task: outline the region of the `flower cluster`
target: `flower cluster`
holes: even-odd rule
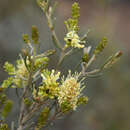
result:
[[[80,15],[80,8],[78,4],[78,3],[75,2],[72,6],[72,18],[70,18],[66,21],[65,22],[66,27],[67,29],[67,33],[64,39],[66,43],[65,47],[68,48],[66,47],[80,48],[84,48],[83,42],[84,44],[85,42],[86,41],[82,41],[78,35],[79,26],[78,25],[78,19]]]
[[[76,73],[73,75],[71,75],[71,71],[69,71],[69,73],[66,79],[63,78],[62,81],[62,86],[61,84],[58,98],[58,101],[61,107],[66,107],[66,104],[70,109],[71,107],[74,111],[76,109],[78,100],[81,95],[81,91],[82,91],[84,87],[80,87],[82,86],[81,82],[78,82],[79,75],[80,74]]]
[[[71,75],[71,71],[69,71],[69,73],[67,77],[66,76],[66,80],[63,76],[61,82],[60,79],[60,72],[57,72],[57,73],[53,70],[51,71],[45,70],[41,75],[43,79],[43,83],[39,88],[38,93],[34,88],[33,95],[35,99],[38,97],[39,97],[41,101],[46,97],[51,98],[49,99],[54,99],[56,97],[58,100],[59,106],[60,104],[61,109],[67,109],[69,108],[74,110],[76,109],[78,100],[81,95],[81,92],[83,88],[82,86],[81,88],[82,84],[82,83],[78,81],[79,75],[80,74],[76,73],[73,75]]]
[[[59,83],[57,82],[58,78],[59,80],[60,72],[57,72],[56,74],[55,70],[52,70],[51,72],[47,70],[44,70],[42,74],[41,75],[43,79],[42,84],[39,88],[38,92],[36,95],[36,90],[35,88],[33,94],[35,99],[37,96],[41,99],[45,99],[43,98],[47,97],[51,99],[55,99],[53,98],[58,95],[59,89]]]
[[[25,66],[25,62],[23,58],[22,58],[18,60],[17,59],[16,66],[16,67],[11,64],[7,62],[5,63],[4,68],[7,73],[8,71],[8,74],[12,77],[9,77],[6,81],[5,79],[2,85],[3,88],[6,88],[11,85],[11,87],[23,87],[27,85],[27,83],[29,76],[29,70],[32,64],[31,63],[29,60],[28,56],[26,60],[26,64]],[[33,65],[33,71],[35,71],[39,68],[41,68],[41,69],[45,67],[47,65],[48,61],[48,57],[44,57],[40,58],[36,58]],[[33,58],[34,57],[31,57],[31,61]]]
[[[78,35],[75,31],[71,31],[67,33],[65,38],[64,39],[66,43],[65,48],[66,46],[66,48],[70,46],[76,48],[84,48],[84,45],[83,45],[79,43],[84,43],[84,41],[81,41],[79,36]]]

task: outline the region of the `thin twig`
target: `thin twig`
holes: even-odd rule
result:
[[[11,130],[14,130],[14,121],[12,121],[11,126]]]
[[[88,75],[91,75],[97,73],[101,71],[100,69],[95,69],[95,70],[88,72],[85,73],[86,77]]]
[[[62,51],[62,47],[58,38],[54,29],[51,17],[50,16],[46,10],[45,15],[46,17],[48,22],[48,26],[52,34],[52,36],[55,40],[55,43],[60,50]]]
[[[95,62],[96,56],[94,54],[86,65],[85,67],[86,71],[87,69],[93,62],[94,60]]]
[[[95,62],[96,56],[94,54],[89,61],[88,63],[82,64],[82,68],[81,75],[84,76],[86,71],[88,68],[93,62],[94,60]]]
[[[30,60],[32,61],[32,65],[30,70],[29,75],[27,86],[24,86],[23,94],[21,102],[21,106],[19,119],[18,124],[19,126],[17,130],[22,130],[23,128],[23,121],[24,115],[26,108],[25,109],[24,99],[30,86],[32,83],[32,78],[34,63],[34,59],[31,59],[29,56]],[[32,57],[34,58],[34,56]]]
[[[23,123],[27,122],[31,117],[32,119],[33,114],[38,110],[39,110],[39,109],[41,106],[41,104],[37,104],[39,105],[35,106],[33,110],[26,115],[23,119]]]

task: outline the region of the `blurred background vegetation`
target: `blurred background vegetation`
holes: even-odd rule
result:
[[[108,37],[109,43],[107,48],[101,55],[96,65],[103,63],[103,59],[110,55],[119,50],[123,50],[123,56],[119,62],[110,69],[104,73],[101,77],[88,79],[86,82],[86,93],[89,98],[89,103],[84,107],[79,108],[77,111],[68,115],[63,119],[58,121],[50,130],[54,129],[55,130],[130,130],[130,100],[129,102],[130,96],[130,36],[130,0],[77,0],[79,2],[81,9],[80,25],[81,29],[80,32],[81,34],[85,33],[89,28],[91,31],[88,36],[87,43],[93,46],[97,44],[103,36]],[[36,25],[39,29],[41,45],[41,51],[43,51],[54,47],[53,46],[50,36],[50,33],[44,16],[39,8],[36,4],[36,0],[0,0],[0,84],[8,75],[3,71],[2,67],[5,61],[8,61],[14,63],[18,56],[20,50],[24,45],[22,39],[22,33],[29,33],[30,35],[32,25]],[[57,0],[59,3],[56,14],[57,18],[56,31],[62,42],[65,34],[64,20],[66,20],[71,14],[71,5],[75,0]],[[10,113],[8,121],[10,121],[10,119],[17,120],[17,116],[19,104],[17,97],[14,91],[10,90],[8,93],[9,97],[17,102],[17,105],[14,106],[12,113]],[[68,67],[70,68],[79,61],[80,56],[80,52],[70,57],[64,62],[64,65],[60,68],[65,71]],[[56,56],[51,59],[52,65],[49,66],[53,67],[57,61],[57,57]],[[72,58],[75,56],[77,58]]]

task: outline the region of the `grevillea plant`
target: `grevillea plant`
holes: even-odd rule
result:
[[[86,86],[83,81],[87,78],[95,76],[101,73],[106,69],[110,67],[119,59],[122,54],[120,51],[115,54],[111,56],[97,69],[93,69],[92,71],[88,71],[88,69],[93,62],[97,59],[102,52],[106,46],[108,41],[105,37],[98,43],[93,52],[91,50],[92,47],[86,44],[87,34],[81,37],[79,35],[79,28],[78,24],[80,13],[80,9],[78,3],[75,2],[72,6],[72,17],[65,21],[66,30],[66,34],[64,38],[64,46],[60,41],[57,36],[55,31],[54,20],[55,22],[54,12],[57,4],[53,1],[47,0],[37,0],[37,4],[42,10],[45,16],[48,23],[48,26],[52,35],[52,38],[55,48],[51,50],[48,50],[43,53],[39,54],[39,48],[41,43],[39,41],[39,35],[38,30],[36,26],[32,26],[32,34],[31,39],[28,34],[23,34],[23,40],[26,47],[22,50],[18,60],[17,60],[15,66],[7,61],[4,65],[4,69],[9,75],[8,79],[4,80],[0,88],[0,130],[8,130],[10,125],[12,130],[32,130],[38,130],[43,129],[47,127],[53,122],[57,119],[59,119],[69,112],[74,111],[80,106],[88,102],[88,96],[83,95],[83,91]],[[14,102],[7,98],[5,92],[8,88],[12,88],[18,91],[20,90],[20,96],[17,98],[20,98],[20,105],[19,116],[17,121],[12,120],[11,124],[6,124],[6,118],[12,107],[15,102]],[[68,68],[68,72],[67,76],[61,71],[59,66],[64,63],[63,61],[69,56],[79,50],[82,51],[81,61],[75,68],[73,72]],[[52,67],[52,70],[48,69],[49,57],[60,51],[59,60],[57,64],[56,68]]]

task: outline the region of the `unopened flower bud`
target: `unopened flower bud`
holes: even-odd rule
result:
[[[96,48],[94,52],[95,55],[97,55],[103,51],[106,46],[108,41],[107,42],[107,38],[104,37],[99,43]]]

